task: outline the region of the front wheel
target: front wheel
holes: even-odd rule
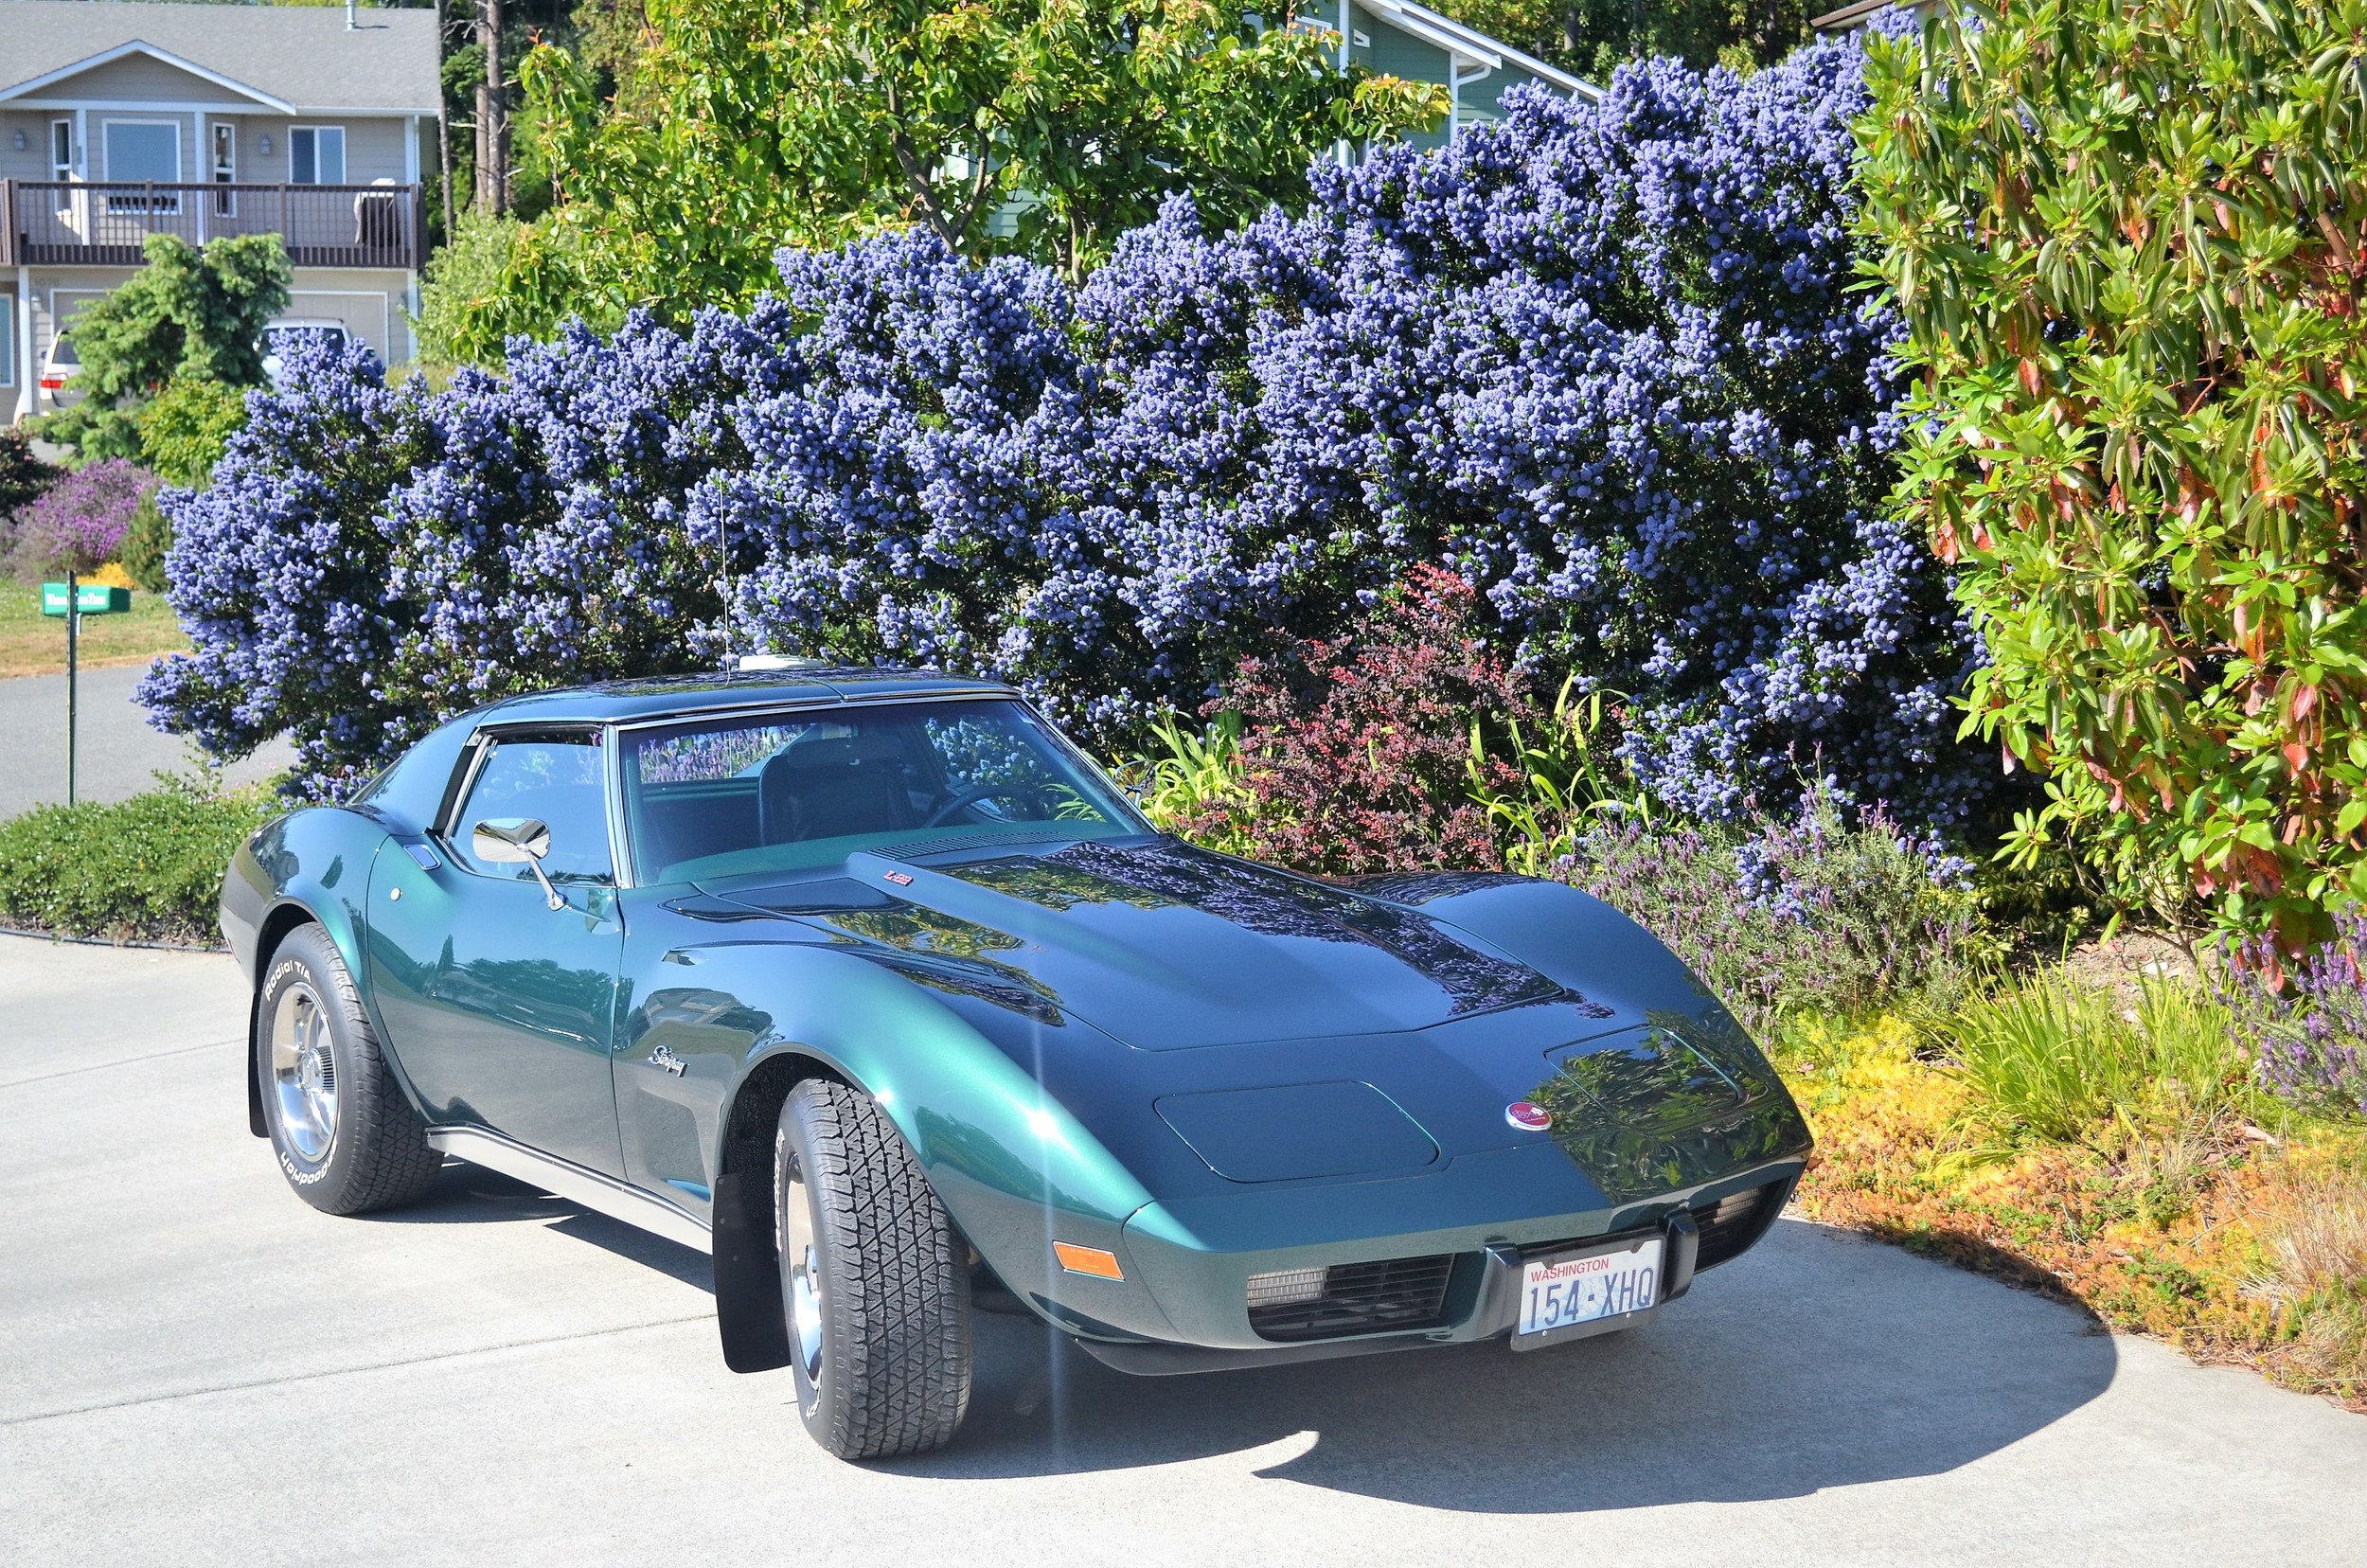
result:
[[[795,1086],[779,1114],[775,1145],[776,1235],[792,1365],[804,1425],[816,1441],[838,1457],[858,1461],[924,1452],[948,1442],[966,1415],[971,1381],[968,1251],[900,1136],[868,1096],[836,1080],[810,1079]]]
[[[427,1141],[425,1128],[396,1084],[347,971],[329,936],[317,924],[293,930],[270,958],[258,999],[254,1064],[275,1155],[292,1187],[312,1206],[337,1215],[353,1215],[414,1203],[432,1190],[442,1158]]]

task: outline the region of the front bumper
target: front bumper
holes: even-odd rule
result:
[[[1550,1336],[1555,1341],[1628,1327],[1685,1292],[1696,1271],[1699,1224],[1729,1209],[1738,1194],[1759,1194],[1746,1222],[1717,1221],[1712,1254],[1701,1266],[1730,1258],[1756,1241],[1779,1212],[1805,1163],[1789,1157],[1722,1173],[1714,1180],[1611,1208],[1583,1178],[1556,1196],[1587,1203],[1525,1214],[1507,1205],[1496,1222],[1418,1227],[1424,1205],[1419,1183],[1387,1182],[1305,1190],[1306,1213],[1291,1214],[1294,1204],[1243,1203],[1231,1212],[1209,1206],[1150,1205],[1125,1225],[1124,1249],[1132,1284],[1154,1302],[1164,1324],[1127,1322],[1132,1313],[1095,1310],[1094,1292],[1064,1290],[1046,1314],[1099,1360],[1126,1371],[1151,1374],[1227,1369],[1505,1338],[1518,1319],[1522,1260],[1545,1251],[1658,1234],[1667,1238],[1665,1287],[1652,1309]],[[1451,1256],[1452,1273],[1435,1316],[1419,1327],[1283,1343],[1262,1335],[1250,1319],[1249,1277],[1272,1272]],[[1535,1195],[1539,1162],[1519,1161],[1499,1173]],[[1276,1230],[1306,1238],[1293,1245],[1255,1245]],[[1374,1219],[1418,1221],[1416,1228],[1384,1229]],[[1467,1199],[1474,1170],[1452,1185]],[[1557,1151],[1535,1151],[1571,1169]],[[1328,1214],[1330,1235],[1316,1221]]]

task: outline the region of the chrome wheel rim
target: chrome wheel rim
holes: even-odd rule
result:
[[[794,1156],[788,1161],[782,1206],[781,1256],[784,1261],[787,1315],[792,1352],[810,1382],[817,1382],[822,1363],[824,1298],[810,1192]]]
[[[270,1034],[271,1068],[279,1123],[290,1150],[310,1165],[325,1163],[333,1148],[337,1120],[338,1083],[327,1015],[317,994],[308,984],[297,980],[282,991],[275,1007]]]

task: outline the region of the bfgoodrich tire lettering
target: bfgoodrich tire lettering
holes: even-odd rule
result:
[[[407,1204],[424,1197],[433,1185],[442,1158],[427,1142],[424,1128],[394,1081],[347,969],[323,929],[311,923],[292,930],[267,963],[258,999],[254,1067],[276,1158],[292,1187],[312,1206],[333,1214],[351,1215]]]
[[[924,1452],[948,1442],[966,1415],[971,1381],[968,1253],[895,1127],[867,1096],[835,1080],[809,1079],[792,1090],[779,1115],[775,1144],[776,1238],[801,1414],[809,1433],[830,1452],[852,1461]]]

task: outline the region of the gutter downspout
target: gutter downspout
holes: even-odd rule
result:
[[[1450,144],[1459,137],[1461,123],[1461,93],[1464,86],[1476,83],[1491,73],[1491,67],[1481,62],[1468,76],[1458,69],[1456,61],[1450,56],[1450,115],[1449,132],[1449,140]]]
[[[1352,67],[1352,23],[1350,0],[1340,0],[1338,24],[1340,36],[1339,69],[1344,79]],[[1335,153],[1338,163],[1344,169],[1352,165],[1353,157],[1350,143],[1344,137],[1336,145]]]
[[[18,327],[19,396],[17,413],[18,421],[38,412],[38,368],[35,363],[30,266],[20,264],[16,271],[16,307]]]

